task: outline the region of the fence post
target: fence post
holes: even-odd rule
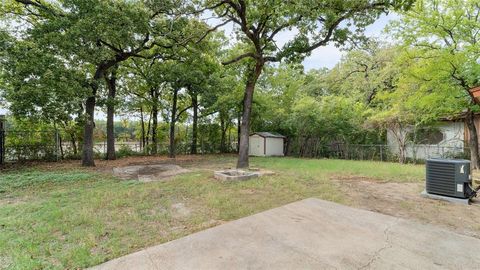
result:
[[[0,115],[0,165],[4,164],[5,158],[5,115]]]

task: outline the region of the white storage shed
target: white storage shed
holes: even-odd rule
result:
[[[251,134],[249,138],[249,156],[284,156],[284,146],[285,136],[274,134],[267,132],[256,132]]]

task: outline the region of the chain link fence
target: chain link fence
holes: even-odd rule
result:
[[[146,155],[151,154],[151,149],[153,148],[153,144],[149,144],[144,146],[139,142],[116,142],[115,147],[116,151],[121,155],[130,155],[141,154]],[[202,142],[197,144],[197,154],[211,154],[220,153],[220,145],[217,143]],[[175,144],[175,153],[181,155],[190,154],[192,146],[190,142],[181,141]],[[106,153],[106,142],[101,142],[99,143],[95,143],[94,148],[95,153],[100,156]],[[156,148],[159,155],[167,155],[169,151],[169,143],[158,143]],[[236,152],[237,143],[232,143],[230,144],[226,144],[222,152],[229,153]]]
[[[399,148],[390,145],[378,144],[350,144],[340,143],[324,144],[318,139],[310,139],[292,140],[288,143],[286,152],[288,156],[312,158],[327,158],[338,159],[361,160],[399,162]],[[405,161],[411,163],[421,163],[430,158],[437,158],[470,159],[470,151],[468,147],[443,146],[437,145],[420,145],[408,144],[405,150]]]
[[[17,130],[8,130],[2,132],[2,138],[1,140],[3,144],[2,151],[3,161],[7,162],[15,161],[38,160],[56,161],[60,158],[59,145],[59,135],[57,131],[39,131]]]
[[[63,159],[79,159],[81,154],[81,141],[76,141],[75,147],[72,142],[66,140],[59,131],[55,130],[36,131],[28,130],[0,130],[0,165],[4,162],[33,161],[37,160],[52,161],[57,161]],[[147,155],[151,154],[152,145],[151,143],[145,146],[140,142],[132,141],[115,141],[115,149],[118,156]],[[207,142],[200,140],[197,146],[197,154],[209,154],[220,153],[220,144]],[[178,141],[175,145],[175,154],[191,154],[191,142],[185,141]],[[99,142],[94,142],[94,152],[97,158],[104,158],[107,151],[107,144],[105,141]],[[157,146],[157,155],[167,155],[169,151],[169,143],[159,143]],[[229,141],[223,148],[222,151],[227,153],[236,152],[236,142]]]
[[[72,153],[74,148],[70,142],[62,140],[61,134],[55,130],[38,131],[18,130],[0,130],[0,161],[11,162],[19,161],[36,160],[56,161],[65,158],[79,158],[81,144],[77,141],[77,154]],[[287,156],[313,158],[327,158],[342,159],[399,162],[399,150],[395,146],[380,144],[354,144],[336,143],[326,144],[317,138],[301,138],[288,141],[285,152]],[[405,149],[405,161],[412,163],[420,163],[429,158],[451,158],[470,159],[470,148],[434,145],[418,145],[408,144]],[[128,142],[115,142],[115,148],[119,157],[133,155],[146,155],[151,154],[152,145],[143,146],[140,142],[132,141]],[[216,143],[211,143],[200,141],[197,145],[197,154],[209,154],[220,153],[220,145]],[[191,142],[179,141],[176,144],[176,154],[191,154]],[[106,153],[106,142],[95,142],[94,148],[97,158],[103,158]],[[158,143],[157,148],[157,155],[168,155],[169,147],[168,143]],[[229,141],[222,150],[232,153],[237,151],[236,141]]]

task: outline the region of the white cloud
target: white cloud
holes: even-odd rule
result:
[[[283,31],[278,33],[275,38],[275,41],[278,47],[279,46],[281,48],[283,46],[289,41],[293,38],[293,36],[297,34],[298,32],[298,30],[297,29],[293,29],[291,30]]]
[[[340,60],[344,52],[337,48],[333,45],[328,45],[324,47],[321,47],[312,52],[311,56],[307,57],[303,62],[305,70],[324,68],[331,68],[335,66]]]
[[[400,16],[396,13],[391,13],[387,15],[381,15],[379,19],[374,23],[372,25],[368,26],[365,33],[369,36],[375,36],[383,38],[387,38],[382,33],[385,27],[390,22],[399,18]]]

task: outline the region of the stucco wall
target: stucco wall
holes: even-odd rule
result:
[[[443,140],[437,144],[422,144],[412,145],[411,143],[407,144],[406,151],[406,157],[410,158],[425,159],[427,158],[444,157],[462,153],[465,145],[464,142],[464,124],[461,120],[455,122],[452,121],[448,122],[443,122],[437,127],[443,134]],[[391,132],[387,132],[387,141],[391,152],[398,155],[398,143],[394,136]]]

